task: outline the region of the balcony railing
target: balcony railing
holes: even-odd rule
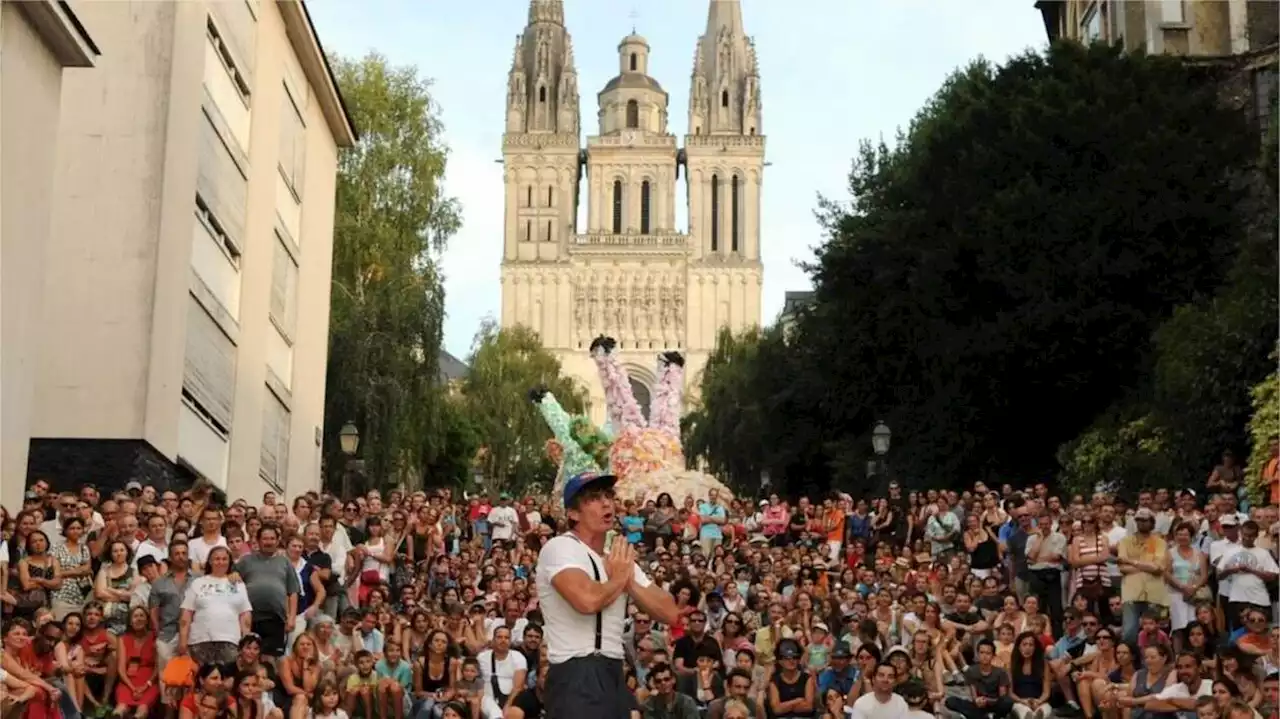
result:
[[[578,246],[586,246],[605,247],[609,246],[634,247],[684,248],[687,244],[688,236],[684,234],[623,234],[601,233],[576,234],[574,244]]]

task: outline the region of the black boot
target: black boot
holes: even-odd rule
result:
[[[685,363],[685,359],[681,353],[674,351],[668,351],[659,356],[664,364],[674,364],[680,367],[684,367]]]

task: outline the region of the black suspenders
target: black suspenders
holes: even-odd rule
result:
[[[602,648],[603,628],[603,609],[596,613],[594,650],[597,654],[601,652]],[[586,544],[573,534],[568,534],[573,538],[588,551],[588,559],[591,565],[594,579],[598,584],[601,580],[600,572],[595,560]]]

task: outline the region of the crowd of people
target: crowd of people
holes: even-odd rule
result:
[[[1280,536],[1276,502],[1250,507],[1239,491],[1240,471],[1227,464],[1215,471],[1204,491],[1143,490],[1133,498],[1058,496],[1045,486],[906,491],[893,481],[883,497],[760,497],[616,497],[609,542],[629,544],[642,571],[675,599],[679,619],[663,624],[632,603],[622,638],[632,716],[647,719],[876,719],[941,716],[987,719],[1050,717],[1276,719],[1280,674],[1276,554]],[[548,660],[537,580],[539,551],[565,528],[563,507],[551,499],[461,496],[447,489],[379,492],[343,499],[320,493],[219,502],[207,486],[180,493],[132,483],[110,493],[89,486],[59,493],[37,480],[15,513],[2,510],[0,712],[25,719],[77,719],[82,716],[198,719],[536,719],[542,716]]]

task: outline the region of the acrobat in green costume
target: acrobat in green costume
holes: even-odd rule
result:
[[[609,471],[609,452],[613,439],[607,431],[597,427],[584,415],[570,415],[560,404],[553,394],[543,388],[536,388],[530,391],[529,397],[538,408],[547,424],[551,428],[561,453],[562,477],[571,477],[583,472],[605,473]]]

